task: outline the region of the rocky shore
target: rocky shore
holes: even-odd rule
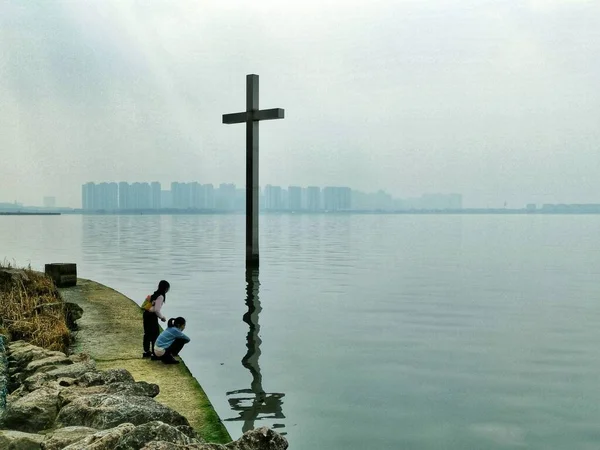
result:
[[[118,450],[221,449],[238,450],[261,449],[278,450],[287,448],[287,440],[268,428],[257,429],[247,433],[237,441],[225,445],[217,444],[208,444],[191,428],[187,419],[176,411],[156,401],[160,388],[156,384],[135,381],[129,372],[123,369],[98,370],[94,361],[88,355],[80,354],[69,356],[61,352],[45,350],[22,341],[7,344],[5,356],[8,362],[7,405],[0,418],[0,449],[21,450],[37,449],[52,450],[64,449],[71,450]]]

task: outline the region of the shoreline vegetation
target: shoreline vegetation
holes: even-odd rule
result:
[[[74,335],[68,326],[67,319],[68,315],[65,304],[52,280],[43,273],[33,271],[30,267],[23,269],[17,269],[5,261],[0,266],[0,334],[7,336],[9,341],[24,340],[36,346],[42,347],[53,351],[68,352]]]
[[[49,277],[30,268],[18,269],[6,263],[0,265],[0,385],[0,410],[0,448],[73,449],[168,450],[172,449],[227,450],[247,449],[282,450],[288,448],[287,440],[274,431],[264,427],[246,433],[238,440],[231,443],[231,438],[201,387],[184,363],[172,366],[141,359],[141,309],[135,302],[110,288],[89,280],[79,279],[76,287],[58,289]]]

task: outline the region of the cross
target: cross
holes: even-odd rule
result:
[[[279,108],[263,110],[259,110],[259,77],[253,73],[246,76],[246,112],[223,114],[223,124],[246,123],[246,268],[259,268],[258,228],[259,196],[259,185],[258,181],[259,175],[258,159],[259,149],[259,120],[284,119],[284,110]]]

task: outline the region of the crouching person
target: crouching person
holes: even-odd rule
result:
[[[177,364],[180,362],[173,357],[178,355],[186,343],[190,342],[190,338],[183,333],[186,325],[186,320],[182,317],[168,320],[168,328],[161,333],[155,343],[154,351],[156,358],[161,360],[166,364]]]

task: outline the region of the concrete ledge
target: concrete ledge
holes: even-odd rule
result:
[[[74,351],[87,353],[94,358],[99,369],[123,368],[129,371],[137,381],[143,381],[159,384],[161,393],[155,399],[175,410],[187,418],[193,428],[208,442],[225,443],[230,442],[231,438],[200,385],[184,364],[166,365],[159,362],[141,358],[143,329],[141,308],[132,300],[120,293],[104,285],[85,279],[77,279],[77,286],[59,289],[65,301],[78,304],[83,310],[83,316],[78,321],[79,330],[76,337]]]

